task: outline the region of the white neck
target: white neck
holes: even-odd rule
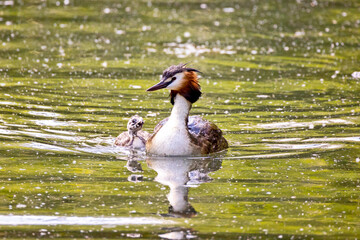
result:
[[[188,130],[187,123],[189,112],[191,108],[191,103],[181,95],[177,94],[174,100],[174,105],[169,119],[153,137],[151,140],[151,145],[147,145],[147,151],[152,154],[173,156],[180,155],[190,155],[194,153],[194,152]]]
[[[175,97],[174,101],[174,105],[170,116],[169,121],[173,122],[174,121],[180,122],[185,124],[186,127],[186,125],[188,117],[191,107],[192,104],[185,98],[182,95],[178,94]]]

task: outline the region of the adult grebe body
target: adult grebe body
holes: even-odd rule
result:
[[[197,155],[210,153],[220,151],[229,147],[226,139],[222,136],[222,132],[215,124],[205,120],[198,116],[194,116],[188,117],[192,104],[198,100],[201,95],[200,87],[197,75],[198,70],[191,68],[187,68],[185,64],[181,64],[170,67],[164,71],[160,82],[146,91],[153,91],[164,88],[171,90],[170,95],[173,108],[170,117],[161,121],[155,128],[154,133],[146,143],[146,151],[151,154],[167,156]]]

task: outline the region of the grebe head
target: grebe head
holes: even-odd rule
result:
[[[171,95],[171,103],[174,104],[174,100],[175,96],[179,93],[189,101],[193,103],[197,101],[201,95],[200,86],[198,82],[198,78],[196,72],[201,72],[197,70],[192,68],[187,68],[185,64],[175,65],[171,66],[164,71],[161,78],[160,82],[146,90],[149,91],[153,91],[165,88],[171,90],[170,97]]]
[[[128,122],[127,127],[128,131],[134,133],[134,134],[140,130],[141,130],[142,127],[144,123],[144,120],[142,119],[143,118],[137,115],[133,115],[135,116],[132,116]]]

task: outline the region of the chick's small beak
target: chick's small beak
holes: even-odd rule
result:
[[[171,82],[166,82],[165,80],[167,79],[165,79],[161,81],[148,89],[146,90],[149,91],[153,91],[158,90],[164,88],[166,88],[169,84]]]

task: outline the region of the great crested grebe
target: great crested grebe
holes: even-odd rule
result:
[[[122,133],[117,137],[115,141],[115,145],[134,148],[135,149],[144,149],[145,147],[146,142],[149,138],[151,136],[148,132],[141,130],[144,123],[143,118],[137,115],[133,115],[128,122],[127,127],[128,131]]]
[[[189,117],[189,112],[193,103],[197,101],[201,95],[200,87],[197,75],[198,70],[191,68],[187,68],[185,64],[171,66],[163,72],[161,81],[146,91],[153,91],[164,88],[171,90],[170,95],[173,108],[170,117],[161,121],[155,128],[153,134],[146,143],[146,151],[151,154],[170,156],[177,156],[205,154],[220,151],[229,147],[226,139],[222,136],[222,132],[215,124],[205,120],[198,116],[193,116]]]

